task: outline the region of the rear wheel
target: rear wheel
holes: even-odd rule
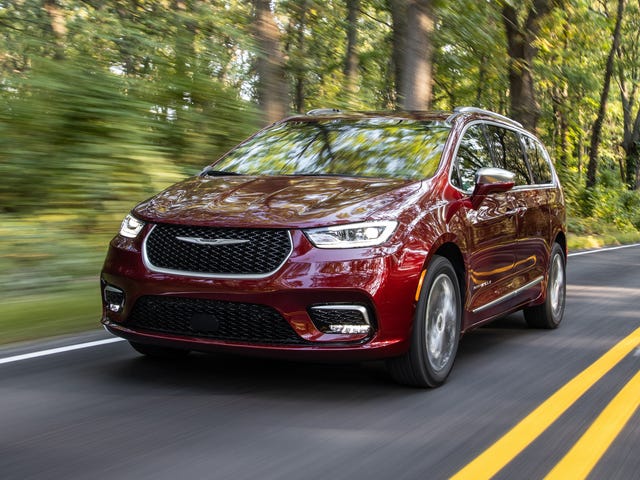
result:
[[[545,302],[539,305],[523,309],[525,319],[528,325],[533,328],[556,329],[562,320],[565,306],[566,286],[566,282],[565,259],[563,251],[559,244],[555,243],[551,252],[547,283],[546,296]]]
[[[419,387],[436,387],[444,383],[452,368],[457,350],[460,334],[461,300],[459,283],[454,269],[450,261],[440,256],[435,256],[428,266],[416,309],[410,348],[406,355],[388,361],[388,368],[393,378],[399,383]]]
[[[130,345],[138,352],[142,354],[153,358],[170,359],[176,359],[184,357],[189,354],[189,350],[186,350],[159,346],[130,341]]]

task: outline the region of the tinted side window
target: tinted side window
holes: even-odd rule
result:
[[[493,125],[488,125],[487,130],[490,144],[494,154],[496,166],[510,171],[516,174],[515,181],[516,185],[525,185],[530,184],[530,176],[528,168],[524,158],[522,147],[519,136],[516,132]]]
[[[528,161],[531,168],[535,184],[547,184],[552,183],[552,176],[551,169],[546,157],[543,152],[542,147],[537,141],[532,138],[527,136],[523,136],[524,143]]]
[[[481,125],[477,124],[469,127],[464,134],[459,146],[451,181],[454,186],[466,191],[472,190],[475,184],[475,174],[480,168],[493,166],[492,159],[484,131]]]

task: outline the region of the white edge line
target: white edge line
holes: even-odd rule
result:
[[[24,354],[1,358],[0,359],[0,364],[11,363],[29,359],[62,353],[70,351],[88,348],[123,341],[123,338],[116,337],[97,341],[71,345]]]
[[[620,246],[603,248],[572,253],[571,252],[568,256],[570,257],[602,252],[615,250],[634,247],[639,247],[640,243],[635,243],[637,244],[624,245]]]

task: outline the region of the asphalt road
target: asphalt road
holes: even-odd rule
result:
[[[321,479],[438,479],[451,477],[497,442],[504,434],[640,326],[640,246],[571,257],[568,266],[568,298],[564,322],[556,332],[527,329],[520,313],[470,333],[462,339],[456,364],[446,386],[435,390],[415,390],[394,385],[381,364],[326,365],[219,356],[193,355],[178,363],[158,363],[138,355],[123,341],[0,365],[0,478],[5,479]],[[628,352],[539,434],[526,442],[523,451],[497,471],[496,479],[542,479],[560,461],[640,369],[640,347],[635,343]],[[597,449],[602,437],[587,442],[588,456],[597,460],[590,479],[640,479],[640,409],[636,412],[613,433],[613,442],[600,459]],[[79,337],[0,349],[0,358],[109,337],[98,331]],[[499,462],[500,455],[491,453],[489,463]]]

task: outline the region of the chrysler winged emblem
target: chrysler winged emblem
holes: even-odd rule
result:
[[[227,245],[231,245],[247,243],[251,240],[243,239],[217,238],[188,237],[181,236],[177,236],[176,239],[185,242],[200,245],[220,246]]]

